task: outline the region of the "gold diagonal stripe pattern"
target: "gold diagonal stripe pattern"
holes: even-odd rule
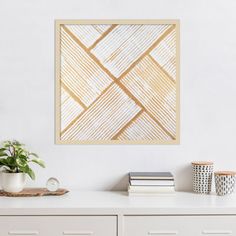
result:
[[[115,77],[119,77],[145,52],[146,52],[151,45],[155,45],[155,41],[163,35],[163,33],[171,27],[170,25],[119,25],[100,42],[91,51],[99,60]]]
[[[117,138],[117,139],[122,141],[129,140],[136,140],[134,141],[143,140],[162,140],[169,141],[172,139],[171,138],[162,128],[158,126],[155,122],[147,113],[143,112],[140,116],[129,125]],[[146,128],[144,130],[143,126],[144,127]]]
[[[91,51],[94,47],[108,35],[117,25],[115,24],[113,25],[99,37],[88,49]]]
[[[126,71],[122,74],[120,76],[118,79],[120,80],[121,79],[133,69],[139,62],[155,48],[168,34],[172,32],[173,29],[175,29],[175,25],[172,26],[161,35],[161,37],[156,40],[155,43],[150,46],[147,51],[144,52],[138,59],[134,61]]]
[[[71,128],[74,124],[83,114],[84,113],[89,109],[90,109],[91,106],[97,102],[100,98],[101,97],[107,92],[114,83],[113,81],[107,88],[103,91],[102,92],[91,105],[90,103],[90,106],[86,107],[88,108],[84,110],[83,113],[80,114],[65,128],[61,133],[62,136],[67,130]]]
[[[169,79],[173,81],[175,84],[175,80],[167,73],[165,69],[161,67],[159,63],[149,54],[148,57],[149,55],[149,57],[156,66],[168,77],[169,77]]]
[[[77,43],[81,45],[81,43],[77,38],[76,42],[77,40]],[[87,50],[84,46],[83,49],[87,51]],[[141,104],[137,101],[135,102],[138,102],[139,106]],[[132,96],[132,94],[129,95]],[[126,93],[128,92],[127,90]],[[155,44],[156,46],[156,43]],[[152,49],[152,48],[151,47],[151,49]],[[150,50],[150,49],[149,48],[149,50]],[[114,78],[113,77],[113,79],[114,79]]]
[[[81,25],[69,24],[71,25],[67,25],[68,29],[77,37],[80,38],[81,41],[87,48],[92,46],[101,36],[105,31],[111,27],[111,25],[98,25],[96,28],[95,25]]]
[[[74,94],[73,93],[62,81],[61,83],[61,87],[65,89],[66,91],[70,96],[72,98],[77,102],[85,109],[87,108],[85,104]]]
[[[109,75],[98,65],[94,61],[80,45],[78,45],[70,35],[62,28],[61,31],[61,81],[88,107],[96,98],[112,81]]]
[[[82,113],[84,109],[78,102],[73,99],[69,93],[62,87],[61,88],[61,104],[60,108],[61,114],[61,128],[63,129],[67,127],[78,115]]]
[[[128,89],[136,98],[137,100],[142,102],[143,106],[148,112],[151,117],[158,118],[159,125],[170,134],[173,138],[175,137],[176,123],[176,111],[175,113],[176,105],[175,99],[176,95],[176,87],[175,83],[171,80],[169,78],[162,70],[153,63],[151,59],[147,56],[124,78],[121,81],[124,87]]]
[[[61,139],[66,141],[70,140],[74,141],[99,140],[134,140],[145,139],[150,140],[154,139],[161,140],[175,140],[176,136],[176,89],[175,78],[173,79],[169,73],[170,64],[173,59],[173,41],[177,44],[173,32],[175,29],[175,24],[171,25],[163,25],[156,27],[144,27],[139,25],[134,27],[122,27],[122,25],[113,25],[108,28],[101,27],[97,28],[105,31],[88,47],[83,43],[75,32],[71,32],[66,24],[61,26],[61,34],[62,60],[64,67],[61,67],[61,72],[62,88],[67,90],[72,98],[77,98],[81,101],[77,94],[81,95],[83,90],[83,97],[88,104],[82,102],[84,110],[73,119],[61,132]],[[140,44],[139,52],[134,55],[132,63],[124,57],[122,63],[119,61],[125,54],[123,50],[132,48],[129,41],[137,38],[137,32],[144,34],[148,32],[151,39],[146,39],[146,45]],[[171,53],[170,59],[166,60],[169,64],[164,67],[159,64],[163,62],[165,58],[160,63],[155,59],[157,48],[160,47],[163,55],[164,45],[170,45]],[[113,35],[118,27],[120,33],[130,34],[129,38],[126,37],[118,47],[111,45],[116,44],[116,40]],[[94,90],[94,94],[87,92],[85,88],[88,81],[95,73],[97,78],[88,83],[90,88]],[[108,47],[102,46],[108,39],[113,41],[109,43]],[[108,61],[103,59],[103,55],[112,55]],[[106,82],[100,82],[100,77],[106,79]],[[122,35],[119,35],[118,39],[122,39]],[[88,79],[84,80],[86,74]],[[76,94],[71,91],[78,91]],[[103,85],[99,87],[99,82]],[[149,33],[152,28],[152,34]],[[101,33],[99,29],[97,33]],[[175,62],[172,66],[176,66]],[[114,64],[116,67],[114,71]]]
[[[145,111],[141,110],[132,118],[132,119],[128,121],[128,123],[123,126],[115,135],[115,136],[112,137],[112,140],[117,140],[122,133],[133,123],[134,123],[139,116]]]
[[[138,100],[132,92],[129,91],[132,91],[130,87],[129,89],[125,86],[119,81],[115,82],[119,85],[126,94],[128,94],[128,95],[131,99],[135,101],[135,103],[139,105],[155,122],[161,127],[162,127],[163,130],[173,139],[174,139],[174,136],[158,121],[160,120],[157,120],[153,114],[147,110],[145,106],[139,101],[141,100]]]
[[[70,35],[71,38],[79,45],[80,45],[81,48],[93,59],[95,63],[100,66],[103,70],[105,72],[114,80],[117,78],[108,70],[108,69],[104,67],[98,59],[87,49],[75,35],[73,35],[73,33],[68,30],[70,29],[67,29],[67,27],[63,25],[62,27],[68,35]]]
[[[98,99],[99,100],[95,103],[78,119],[76,121],[71,128],[66,131],[62,136],[62,139],[68,140],[82,140],[86,139],[93,140],[104,140],[111,139],[121,128],[139,112],[141,108],[134,103],[127,95],[124,95],[123,91],[115,83]]]
[[[172,78],[175,80],[176,80],[176,30],[173,30],[163,41],[154,48],[150,54],[154,59],[170,76]]]
[[[107,74],[111,76],[114,81],[115,79],[117,83],[120,86],[122,86],[116,78],[105,68],[103,66],[96,57],[92,56],[94,55],[90,53],[87,48],[83,46],[79,39],[76,39],[74,35],[71,32],[71,36],[73,36],[74,40],[80,45],[81,45],[82,48],[90,55],[92,59],[94,59],[97,63]],[[143,57],[155,47],[160,41],[159,37],[158,40],[155,42],[154,43],[142,56]],[[168,30],[166,32],[165,31],[161,37],[162,38],[166,37],[169,33],[170,32],[172,31]],[[126,90],[128,89],[124,90],[124,91],[134,98],[135,97]],[[136,102],[140,104],[140,102],[136,100]],[[139,62],[139,60],[136,61]],[[136,64],[135,62],[135,64],[134,67]],[[142,104],[141,106],[143,107]]]

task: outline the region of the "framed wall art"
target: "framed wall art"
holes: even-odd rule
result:
[[[179,86],[179,20],[56,20],[56,143],[63,144],[171,144],[179,144],[180,128],[179,115],[180,111],[179,100],[180,95]]]

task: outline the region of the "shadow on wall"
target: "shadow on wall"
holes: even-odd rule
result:
[[[190,164],[184,166],[183,167],[178,169],[178,171],[176,171],[175,176],[174,174],[175,178],[176,190],[179,191],[192,191],[192,169]]]
[[[175,182],[175,187],[177,191],[192,191],[192,172],[191,165],[188,164],[188,165],[178,169],[178,170],[175,174],[174,172]],[[113,186],[112,186],[106,190],[113,191],[127,191],[129,181],[129,177],[128,174],[126,174]],[[180,187],[181,185],[181,189]]]

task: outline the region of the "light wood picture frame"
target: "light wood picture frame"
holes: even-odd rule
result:
[[[179,144],[180,139],[180,37],[179,20],[55,20],[55,85],[55,139],[57,144]]]

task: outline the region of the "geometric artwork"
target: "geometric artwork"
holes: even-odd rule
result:
[[[58,20],[56,24],[56,143],[63,144],[97,144],[101,143],[114,144],[179,144],[179,22],[175,20],[159,20],[122,21],[102,20],[98,21]]]

